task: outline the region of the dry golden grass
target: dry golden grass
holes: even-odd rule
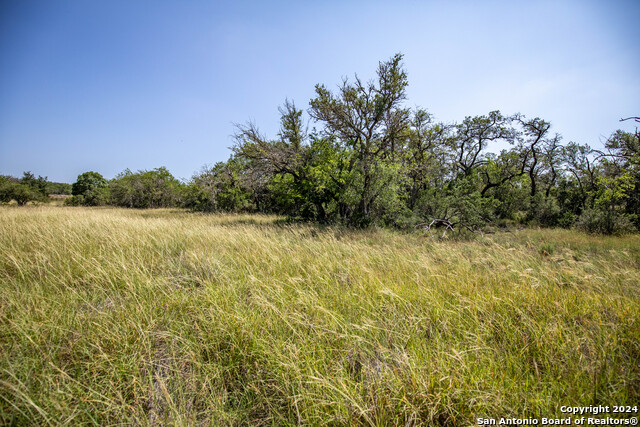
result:
[[[242,215],[199,215],[176,210],[139,211],[105,208],[0,207],[0,423],[11,425],[141,424],[146,425],[319,425],[470,425],[478,417],[560,417],[560,405],[632,405],[640,402],[640,236],[609,238],[558,230],[527,230],[479,237],[472,241],[439,241],[425,236],[378,229],[361,231],[284,222],[278,217]]]

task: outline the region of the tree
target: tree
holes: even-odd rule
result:
[[[499,155],[487,155],[485,162],[480,169],[480,175],[483,181],[482,188],[480,192],[483,197],[487,195],[489,190],[503,185],[525,174],[526,161],[518,150],[502,150]]]
[[[598,190],[595,199],[596,205],[606,206],[611,215],[622,214],[635,223],[636,228],[640,229],[640,139],[638,133],[634,134],[618,130],[605,142],[605,151],[598,151],[602,164],[602,176],[598,177]]]
[[[134,208],[158,208],[179,206],[181,203],[182,187],[180,182],[172,176],[170,172],[164,167],[160,167],[149,171],[139,171],[135,173],[127,169],[121,173],[113,180],[109,184],[111,203],[118,206]]]
[[[40,176],[37,178],[29,172],[24,172],[23,177],[19,179],[8,176],[0,176],[0,203],[7,203],[13,200],[20,206],[25,206],[29,201],[38,202],[47,200],[48,195],[46,178]]]
[[[13,200],[20,206],[24,206],[30,201],[38,201],[42,199],[42,195],[34,190],[28,185],[7,177],[0,177],[0,202],[7,203]]]
[[[105,178],[100,174],[96,172],[92,171],[88,171],[78,175],[76,182],[72,184],[72,195],[83,195],[88,192],[96,188],[103,188],[107,186],[107,182]]]
[[[594,157],[594,152],[588,144],[581,145],[574,142],[571,142],[562,148],[561,155],[565,165],[565,172],[569,174],[571,180],[575,181],[579,194],[579,200],[570,207],[573,212],[578,215],[587,207],[593,207],[589,202],[589,196],[594,190],[596,186],[596,180],[599,173],[599,169]]]
[[[422,198],[431,196],[428,190],[435,187],[441,188],[446,177],[446,147],[451,137],[452,127],[441,123],[434,124],[431,117],[427,111],[422,109],[416,109],[413,114],[405,155],[404,162],[408,179],[408,196],[407,200],[408,208],[412,210],[416,208]]]
[[[552,189],[555,185],[562,167],[562,146],[560,142],[562,138],[558,133],[553,138],[546,141],[542,149],[542,167],[541,169],[543,173],[542,180],[545,185],[545,197],[549,197]]]
[[[47,190],[49,194],[62,195],[72,195],[72,185],[67,183],[53,182],[47,182]]]
[[[293,102],[285,99],[285,104],[279,108],[281,115],[281,124],[277,139],[271,141],[261,134],[255,123],[249,123],[245,125],[236,125],[235,143],[233,150],[235,155],[250,162],[253,175],[267,180],[267,187],[275,198],[273,201],[279,206],[279,210],[283,213],[299,212],[304,204],[310,201],[314,198],[313,194],[308,193],[309,188],[306,168],[310,160],[310,146],[308,142],[308,136],[302,121],[302,110],[298,110]],[[319,219],[324,220],[323,206],[319,206]]]
[[[464,175],[468,177],[477,168],[487,163],[484,153],[489,142],[493,142],[501,140],[509,142],[513,142],[514,134],[513,130],[509,126],[510,118],[504,116],[498,111],[492,111],[487,116],[466,117],[463,122],[455,126],[455,135],[448,140],[453,165]]]
[[[71,189],[72,198],[68,200],[67,204],[75,205],[98,206],[107,203],[108,195],[108,184],[105,178],[99,173],[93,171],[89,171],[78,175],[76,182],[72,184]]]
[[[370,222],[371,206],[379,195],[377,182],[382,168],[382,162],[394,159],[396,152],[407,132],[409,121],[409,110],[401,107],[402,102],[406,98],[407,76],[402,64],[402,54],[396,54],[388,61],[379,63],[377,74],[377,82],[372,81],[365,83],[356,75],[353,84],[344,79],[337,94],[334,94],[323,85],[316,85],[316,97],[310,101],[309,115],[323,125],[326,136],[332,138],[339,144],[354,151],[348,167],[349,172],[353,172],[354,184],[360,185],[355,208],[348,222],[358,225],[365,225]]]
[[[538,187],[538,176],[541,165],[541,158],[543,155],[543,147],[551,127],[550,123],[537,117],[533,119],[527,120],[524,116],[516,115],[515,119],[522,127],[522,133],[523,137],[520,142],[520,144],[526,164],[526,168],[530,183],[530,195],[532,198],[536,195]]]
[[[258,162],[271,173],[291,175],[297,181],[301,180],[300,176],[306,150],[304,143],[306,138],[301,119],[302,111],[297,109],[294,103],[286,100],[284,106],[279,109],[281,116],[281,125],[278,140],[271,141],[261,134],[257,126],[251,122],[245,125],[236,125],[235,144],[233,148],[234,153],[238,156],[253,160]]]
[[[184,206],[196,211],[209,212],[223,211],[228,212],[235,212],[247,210],[252,210],[252,193],[243,180],[244,166],[241,160],[232,157],[226,162],[218,162],[213,167],[205,168],[193,177],[191,182],[185,189]]]
[[[49,194],[48,189],[47,181],[47,177],[38,176],[37,179],[30,171],[22,173],[24,174],[20,181],[23,184],[27,186],[37,195],[36,198],[41,201],[46,200]]]

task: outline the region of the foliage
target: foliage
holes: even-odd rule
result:
[[[107,180],[99,173],[93,171],[89,171],[78,175],[76,182],[71,187],[71,193],[73,197],[67,200],[64,204],[75,206],[83,205],[88,206],[97,206],[105,204],[108,200],[109,194]]]
[[[72,195],[83,195],[88,192],[96,188],[103,188],[107,186],[107,181],[97,172],[90,171],[82,173],[78,176],[76,182],[72,186]]]
[[[72,185],[67,183],[51,182],[47,182],[47,193],[54,195],[72,195]]]
[[[598,208],[590,208],[583,211],[576,223],[576,228],[583,231],[596,234],[618,235],[632,232],[636,230],[632,222],[633,217],[624,214],[618,210],[613,210]]]
[[[28,185],[20,183],[10,182],[5,182],[0,184],[0,202],[9,202],[13,199],[19,206],[23,206],[32,201],[41,201],[43,196]]]
[[[601,153],[603,160],[603,176],[600,182],[600,191],[597,195],[597,203],[603,204],[616,205],[622,208],[627,216],[633,221],[636,227],[640,229],[640,136],[638,132],[634,134],[617,130],[605,143],[605,152]]]
[[[182,200],[182,186],[180,182],[172,176],[170,172],[164,167],[160,167],[149,171],[139,171],[134,173],[128,169],[118,175],[116,178],[109,182],[110,200],[111,204],[118,206],[133,208],[154,208],[171,207],[179,205]]]
[[[231,158],[228,162],[220,162],[210,168],[204,168],[200,173],[195,175],[192,180],[184,189],[183,205],[191,210],[206,212],[238,212],[252,210],[251,195],[250,189],[245,186],[242,179],[243,169],[241,162]]]
[[[380,195],[380,190],[384,184],[379,172],[386,169],[380,164],[395,160],[410,121],[410,111],[402,107],[402,102],[405,98],[408,81],[406,72],[403,67],[401,54],[397,54],[389,60],[378,65],[377,82],[364,83],[356,76],[352,84],[345,78],[336,95],[322,85],[316,85],[316,97],[310,101],[310,115],[324,126],[324,135],[332,138],[342,147],[350,149],[352,155],[346,171],[354,177],[354,183],[360,187],[357,191],[349,191],[352,200],[346,222],[358,226],[368,225],[372,220],[372,206]]]
[[[413,110],[403,107],[408,81],[401,54],[379,64],[377,79],[366,83],[356,76],[352,82],[344,78],[336,93],[321,85],[316,85],[316,95],[310,102],[309,116],[321,127],[307,134],[301,112],[288,99],[281,110],[281,129],[277,139],[270,140],[261,134],[254,123],[237,126],[233,160],[244,160],[249,181],[256,177],[263,204],[255,206],[258,211],[272,212],[324,222],[337,222],[360,227],[378,223],[402,227],[436,219],[465,230],[479,230],[496,221],[515,220],[546,227],[559,226],[570,227],[586,212],[580,224],[586,224],[595,210],[604,212],[602,218],[615,218],[640,225],[637,213],[640,209],[640,173],[637,135],[617,131],[607,143],[605,153],[571,142],[563,146],[561,135],[551,133],[551,123],[538,117],[528,118],[520,114],[507,116],[498,111],[466,118],[462,122],[452,124],[434,123],[430,114],[420,107]],[[491,146],[501,143],[512,146],[496,154],[489,152]],[[618,232],[616,227],[596,227],[602,233]]]
[[[48,198],[48,190],[46,177],[38,176],[38,179],[30,172],[24,172],[23,177],[18,179],[7,176],[0,176],[0,203],[7,203],[13,200],[20,206],[24,206],[29,202],[45,202]]]
[[[46,177],[38,176],[37,178],[30,172],[24,172],[20,182],[30,188],[37,196],[41,200],[46,200],[49,194],[48,189],[48,183]]]
[[[253,212],[282,214],[291,219],[360,227],[375,225],[411,228],[426,224],[445,224],[458,232],[492,231],[497,224],[513,223],[546,227],[578,227],[591,232],[611,234],[640,228],[640,145],[638,133],[615,131],[606,142],[603,150],[594,150],[589,145],[563,141],[560,135],[552,132],[552,123],[541,118],[493,111],[451,123],[436,122],[425,108],[405,106],[408,77],[400,53],[378,64],[375,79],[365,82],[356,75],[352,79],[344,78],[335,91],[319,83],[306,114],[287,98],[280,108],[280,129],[274,137],[265,136],[254,122],[236,125],[231,158],[199,171],[188,183],[180,183],[164,168],[134,172],[127,170],[108,183],[96,172],[81,174],[72,188],[73,197],[65,203],[73,205],[111,205],[140,208],[182,207],[201,212]],[[3,184],[1,197],[5,200],[43,200],[53,187],[46,179],[26,173],[22,179]]]

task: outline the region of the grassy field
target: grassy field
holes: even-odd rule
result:
[[[640,236],[598,237],[563,230],[529,230],[489,235],[470,241],[440,241],[418,233],[406,234],[388,230],[361,231],[286,223],[275,217],[239,215],[200,215],[180,211],[0,206],[0,425],[134,424],[139,425],[471,425],[477,417],[561,417],[560,405],[640,405]]]

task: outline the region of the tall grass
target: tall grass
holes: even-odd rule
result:
[[[310,225],[288,225],[276,217],[237,215],[201,215],[169,210],[144,211],[53,207],[0,207],[0,425],[74,425],[81,424],[192,425],[470,425],[478,417],[561,417],[560,405],[631,405],[640,402],[640,236],[608,238],[557,230],[529,230],[485,236],[472,241],[440,241],[424,236],[384,230],[355,231]]]

